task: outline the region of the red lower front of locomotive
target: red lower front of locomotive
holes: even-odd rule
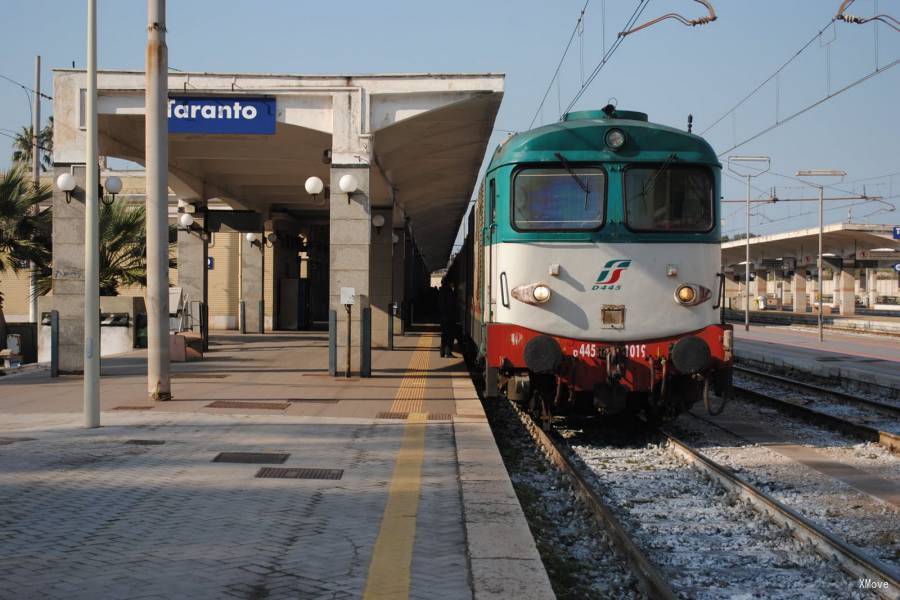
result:
[[[724,381],[730,386],[733,336],[731,324],[715,324],[696,331],[656,339],[629,341],[588,341],[549,335],[513,324],[492,323],[487,325],[486,365],[506,376],[527,371],[533,374],[552,375],[574,392],[593,391],[599,386],[613,384],[627,392],[652,392],[659,389],[665,381],[680,377],[711,378],[717,389]]]

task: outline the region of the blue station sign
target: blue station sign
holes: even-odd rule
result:
[[[893,239],[897,239],[900,240],[900,226],[894,226],[893,229]]]
[[[276,124],[276,102],[274,98],[240,96],[220,97],[195,97],[179,96],[168,99],[168,127],[170,133],[269,135],[275,134]]]

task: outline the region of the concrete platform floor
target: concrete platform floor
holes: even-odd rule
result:
[[[787,366],[819,375],[830,377],[842,377],[875,384],[879,386],[900,390],[900,336],[850,334],[825,331],[824,342],[818,342],[818,333],[814,330],[800,330],[789,327],[751,325],[750,331],[745,331],[743,325],[734,324],[735,352],[739,358],[781,366]]]
[[[398,350],[373,352],[373,378],[345,380],[326,375],[327,341],[323,334],[272,334],[263,336],[216,336],[205,361],[173,365],[175,401],[151,405],[147,402],[144,357],[137,354],[103,360],[101,429],[82,429],[80,377],[49,378],[44,371],[0,378],[0,597],[83,598],[553,598],[552,589],[462,360],[439,358],[436,337],[425,333],[398,338]],[[258,478],[262,467],[332,469],[337,479]],[[220,451],[288,454],[284,463],[270,465],[214,462]],[[238,408],[208,408],[216,400],[247,402]],[[406,418],[376,418],[379,412],[406,413]]]

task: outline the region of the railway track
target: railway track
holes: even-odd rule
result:
[[[865,397],[861,395],[849,393],[838,389],[826,387],[742,366],[734,365],[733,371],[754,377],[765,379],[802,392],[812,392],[822,394],[839,401],[854,405],[870,408],[900,420],[900,404]]]
[[[900,454],[900,406],[755,370],[735,366],[735,371],[745,377],[735,381],[734,390],[738,395],[750,401],[776,409],[798,418],[836,430],[860,440],[878,443],[893,453]]]
[[[655,448],[634,450],[619,464],[604,458],[592,466],[591,454],[569,446],[556,431],[545,432],[516,407],[529,432],[553,463],[568,476],[578,494],[610,535],[612,542],[631,564],[642,588],[651,598],[697,597],[750,592],[771,597],[814,597],[823,591],[843,597],[867,597],[872,591],[881,598],[900,599],[900,576],[895,569],[869,557],[744,480],[729,469],[716,463],[670,433],[659,431],[661,444]],[[663,485],[655,498],[633,497],[633,490],[625,493],[623,502],[610,501],[597,487],[600,472],[620,470],[629,478],[639,479],[642,472],[651,467],[651,463],[657,464],[669,486]],[[721,563],[709,568],[709,573],[685,574],[696,566],[680,564],[677,554],[692,554],[691,544],[715,546],[723,540],[732,544],[743,557],[721,556]],[[670,501],[685,506],[684,515],[665,515],[668,520],[649,527],[652,533],[648,538],[645,523],[636,523],[622,512],[622,505],[638,506],[637,514],[648,515],[646,507],[663,506]],[[784,593],[790,577],[798,578],[811,577],[821,589],[808,593]],[[680,460],[694,468],[693,475],[678,474],[671,463]],[[856,580],[876,582],[885,587],[856,590]],[[747,503],[754,514],[738,514],[745,511],[735,497]],[[835,571],[828,563],[840,567],[853,581]],[[716,574],[724,578],[733,577],[737,582],[716,581]],[[792,544],[785,545],[783,532],[789,532]],[[772,562],[767,558],[770,554],[783,557]],[[665,540],[662,549],[653,537]],[[666,537],[676,546],[667,547]],[[684,493],[682,500],[671,496]],[[722,488],[711,493],[709,487]],[[709,585],[720,586],[710,592]]]

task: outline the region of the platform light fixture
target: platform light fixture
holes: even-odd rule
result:
[[[324,190],[324,183],[318,176],[312,176],[306,179],[304,186],[307,193],[312,196],[316,205],[320,205],[319,196]]]
[[[823,253],[824,213],[824,185],[804,181],[802,182],[819,189],[819,222],[818,245],[818,256],[817,265],[818,273],[817,282],[818,304],[818,335],[820,343],[824,341],[823,322],[823,303],[822,299],[823,287],[823,280],[822,275],[824,254]],[[815,170],[798,170],[795,175],[799,177],[845,177],[847,172],[840,170],[813,169]]]
[[[372,217],[372,225],[376,228],[376,232],[380,234],[381,230],[385,223],[385,218],[382,214],[377,214]]]
[[[339,180],[339,189],[348,196],[348,205],[350,202],[352,194],[356,192],[358,188],[358,180],[353,174],[344,174]]]
[[[59,190],[65,193],[66,202],[67,204],[71,202],[71,194],[76,189],[77,185],[75,178],[71,173],[61,173],[56,180],[56,185]]]
[[[123,185],[121,179],[117,176],[108,176],[100,191],[100,198],[104,205],[109,206],[115,201],[115,196],[122,191]],[[105,195],[108,191],[109,196]]]

